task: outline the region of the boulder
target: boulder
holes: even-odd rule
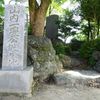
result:
[[[62,63],[64,68],[68,68],[72,67],[71,64],[71,58],[68,56],[61,54],[60,53],[59,57]]]
[[[92,55],[92,59],[93,57],[96,63],[94,66],[94,70],[95,70],[100,73],[100,51],[94,51]]]
[[[80,58],[80,52],[78,51],[71,51],[71,56],[78,58]]]
[[[94,67],[95,70],[100,73],[100,60],[98,61],[97,61]]]
[[[45,80],[48,76],[58,72],[61,70],[62,66],[62,64],[59,59],[56,55],[55,51],[50,40],[48,38],[44,37],[39,37],[29,36],[28,43],[28,56],[30,60],[32,65],[33,65],[34,71],[34,77],[39,77],[41,81],[42,80]]]
[[[94,51],[92,55],[92,57],[95,58],[93,59],[97,61],[100,60],[100,51]]]
[[[80,60],[76,58],[71,58],[71,66],[77,68],[77,67],[81,67],[82,62]]]
[[[78,69],[83,68],[87,65],[84,64],[84,61],[79,60],[81,59],[71,57],[69,56],[64,55],[60,54],[59,56],[62,63],[65,69],[74,69],[78,68]]]

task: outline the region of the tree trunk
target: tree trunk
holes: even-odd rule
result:
[[[97,23],[97,36],[98,38],[99,34],[100,22],[98,18]]]
[[[89,35],[92,40],[93,38],[93,34],[91,28],[90,18],[89,20],[88,18],[88,26],[89,30],[88,28],[89,32],[90,35]]]
[[[30,19],[30,23],[31,29],[34,24],[33,22],[35,18],[35,14],[36,2],[35,0],[29,0],[29,13]]]
[[[90,39],[90,33],[88,29],[88,31],[87,34],[88,32],[87,37],[88,42]]]
[[[51,2],[51,0],[41,0],[41,4],[39,7],[38,5],[36,1],[37,0],[29,0],[29,7],[30,19],[30,23],[32,30],[32,34],[35,36],[43,36],[44,29],[44,25],[45,23],[47,10]]]
[[[88,39],[90,39],[91,32],[91,28],[90,21],[88,18]]]

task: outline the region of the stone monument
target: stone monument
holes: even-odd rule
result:
[[[31,67],[27,67],[27,29],[26,25],[27,21],[26,19],[27,19],[25,11],[25,7],[22,5],[18,3],[19,4],[9,4],[5,6],[5,13],[4,28],[3,45],[3,53],[2,64],[2,68],[0,72],[0,93],[14,93],[30,94],[31,92],[31,88],[33,80],[33,68]]]
[[[49,39],[54,40],[59,36],[57,36],[58,32],[58,25],[56,24],[59,18],[59,16],[57,15],[50,15],[50,16],[46,18],[46,35]]]

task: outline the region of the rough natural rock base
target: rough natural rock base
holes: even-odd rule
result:
[[[56,53],[51,42],[48,38],[44,37],[39,37],[29,36],[28,43],[28,58],[29,56],[31,63],[32,61],[32,65],[34,69],[34,77],[38,77],[40,81],[43,81],[51,75],[55,74],[56,73],[61,72],[61,70],[63,67],[62,63],[60,61],[58,56],[56,56]]]
[[[26,95],[30,95],[31,93],[32,88],[31,88],[33,80],[33,68],[30,67],[26,69],[21,71],[5,71],[1,70],[0,73],[0,93],[10,93],[19,94]]]

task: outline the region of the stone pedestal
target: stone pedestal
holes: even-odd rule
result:
[[[32,82],[33,76],[33,68],[28,68],[22,71],[0,71],[0,93],[8,93],[21,94],[25,94],[26,95],[31,94],[32,86],[32,84],[33,80]]]
[[[27,65],[27,28],[26,26],[28,22],[27,23],[26,17],[27,19],[24,6],[20,5],[22,4],[10,5],[10,4],[5,7],[5,13],[4,28],[3,45],[3,55],[2,70],[0,72],[0,93],[8,93],[29,94],[31,93],[31,89],[33,78],[33,68],[31,67],[28,68]]]

